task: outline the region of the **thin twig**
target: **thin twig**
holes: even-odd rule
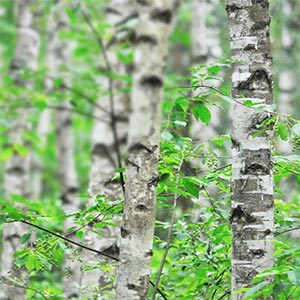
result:
[[[45,295],[40,291],[32,287],[27,286],[26,284],[22,285],[21,283],[15,282],[10,282],[9,279],[8,279],[4,277],[0,277],[0,282],[7,285],[19,288],[26,289],[33,291],[37,294],[41,295],[44,299],[49,300],[51,299]]]
[[[157,290],[164,266],[168,253],[170,246],[173,228],[175,222],[177,202],[182,196],[183,195],[177,196],[177,194],[174,194],[173,208],[172,213],[169,229],[166,241],[166,245],[165,249],[160,265],[158,273],[156,279],[152,297],[152,300],[155,300]],[[179,165],[178,170],[179,172],[182,167],[184,160],[184,156],[183,156]],[[178,185],[179,179],[179,175],[176,179],[176,186]]]
[[[109,122],[102,119],[93,114],[78,110],[73,108],[61,106],[59,105],[50,105],[52,104],[45,106],[49,109],[60,110],[66,110],[72,112],[70,113],[75,113],[79,115],[86,116],[84,117],[92,118],[100,122],[106,123],[110,123]]]
[[[290,172],[290,173],[294,173],[292,174],[300,176],[300,172],[299,172],[292,170],[289,168],[280,164],[281,163],[277,163],[275,164],[282,168]]]
[[[70,239],[66,237],[56,233],[52,231],[38,225],[37,225],[25,220],[20,220],[19,223],[20,221],[21,222],[30,226],[34,227],[47,233],[57,237],[63,240],[75,245],[79,247],[104,256],[113,260],[118,261],[118,258],[115,257],[98,250],[88,247]],[[15,222],[19,222],[17,221],[16,219]]]
[[[94,219],[95,220],[97,220],[97,223],[101,223],[104,219],[107,216],[102,214],[104,213],[102,212],[101,212],[95,216],[93,220],[81,226],[80,227],[73,230],[64,234],[65,238],[66,236],[70,236],[76,233],[80,230],[86,227],[95,223]],[[110,206],[103,211],[106,211],[119,205],[122,201]],[[101,215],[103,216],[101,217],[103,218],[99,219]]]
[[[184,89],[201,88],[207,88],[212,90],[224,96],[228,96],[226,92],[224,92],[216,87],[203,84],[199,85],[191,86],[183,86],[171,87],[167,89],[176,89],[180,88]],[[296,122],[300,121],[294,118],[289,115],[283,114],[278,112],[270,111],[266,110],[266,112],[270,113],[270,114],[279,116],[284,118],[289,119],[295,122]],[[248,108],[256,110],[255,109],[257,108],[254,106],[249,106],[244,103],[239,101],[235,98],[230,98],[230,99],[238,104],[239,104]],[[181,94],[187,98],[191,98],[186,95],[182,93]]]
[[[276,237],[282,234],[292,231],[296,230],[300,230],[300,227],[293,227],[295,228],[291,228],[277,233],[274,233],[275,238]]]
[[[58,86],[60,87],[71,92],[75,94],[81,98],[84,99],[101,110],[107,113],[109,113],[109,111],[102,106],[97,102],[95,101],[90,97],[79,90],[75,89],[74,88],[67,85],[67,84],[63,82]],[[51,76],[47,75],[46,78],[47,78],[54,81],[57,79]]]

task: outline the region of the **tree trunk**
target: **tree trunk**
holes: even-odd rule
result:
[[[74,157],[74,150],[75,146],[72,128],[72,121],[70,100],[67,99],[58,104],[60,108],[55,111],[55,122],[57,146],[57,154],[58,176],[60,185],[62,206],[64,214],[76,213],[80,208],[80,198],[76,197],[78,190],[78,181],[76,167]],[[62,77],[64,81],[69,85],[70,81],[68,72],[61,72],[62,66],[70,67],[71,63],[71,50],[69,41],[64,41],[59,38],[59,33],[64,30],[68,30],[69,26],[69,21],[65,11],[67,4],[66,0],[60,0],[53,6],[48,23],[48,34],[49,40],[48,44],[47,63],[50,77]],[[72,254],[65,256],[64,267],[67,274],[63,279],[63,283],[64,293],[66,297],[79,297],[80,269],[80,264],[77,260],[73,261]],[[66,231],[73,226],[73,219],[67,218],[64,225]],[[49,93],[53,88],[53,79],[46,82]],[[70,237],[75,240],[75,234]]]
[[[217,4],[217,0],[192,0],[191,5],[191,59],[194,68],[198,67],[202,64],[207,65],[211,63],[214,63],[221,58],[222,50],[220,46],[220,33],[216,21],[215,11]],[[217,135],[217,130],[220,124],[221,119],[220,108],[216,106],[212,105],[209,108],[212,118],[208,126],[199,121],[191,119],[190,124],[190,137],[199,144],[204,143],[208,145],[210,140]],[[209,206],[210,204],[206,197],[201,192],[198,199],[195,199],[200,206]],[[199,88],[192,91],[192,98],[200,93],[205,93],[210,91],[206,88]],[[198,158],[193,163],[202,169],[206,169],[202,162],[202,158]],[[194,209],[194,221],[197,222],[200,217],[200,209]],[[219,87],[220,81],[210,81],[204,83],[214,87]],[[211,190],[210,194],[216,191]]]
[[[283,20],[283,24],[281,30],[281,53],[280,60],[276,66],[279,66],[278,79],[279,94],[278,109],[279,112],[287,115],[293,115],[296,107],[296,103],[299,78],[296,77],[299,72],[295,66],[295,60],[298,60],[294,53],[296,52],[298,57],[298,51],[294,50],[297,43],[299,44],[299,36],[297,40],[299,28],[294,25],[299,23],[299,16],[300,2],[289,0],[281,2],[281,11]],[[292,153],[292,147],[289,141],[285,141],[279,140],[278,145],[278,149],[281,153],[286,155]],[[299,114],[295,114],[297,117]]]
[[[30,7],[35,1],[31,0],[23,1],[19,0],[17,3],[17,12],[16,16],[17,22],[17,33],[15,51],[10,67],[10,74],[17,85],[22,85],[27,90],[32,87],[32,82],[28,80],[25,81],[20,78],[20,72],[25,68],[29,68],[33,70],[37,70],[37,62],[39,50],[39,36],[37,32],[34,28],[34,15]],[[19,250],[20,238],[26,231],[26,227],[21,223],[12,223],[3,225],[3,232],[1,277],[7,278],[4,281],[13,285],[0,284],[0,299],[6,299],[17,300],[25,298],[26,290],[15,287],[9,278],[15,278],[19,283],[22,278],[22,273],[14,267],[13,254],[15,251]],[[5,197],[9,198],[13,193],[24,197],[28,197],[30,193],[29,188],[29,166],[30,164],[29,155],[22,156],[15,150],[12,157],[8,159],[5,165],[4,182],[4,189]],[[18,109],[18,118],[12,120],[11,126],[8,132],[10,146],[17,144],[27,146],[22,136],[25,131],[30,129],[27,120],[28,114],[22,109]]]
[[[232,213],[231,218],[233,239],[232,244],[232,293],[240,288],[249,286],[254,276],[262,271],[272,267],[273,263],[273,205],[273,180],[271,160],[271,144],[272,134],[267,130],[262,134],[256,137],[252,136],[258,131],[257,126],[268,115],[264,112],[257,113],[254,107],[250,108],[242,104],[245,99],[254,102],[272,103],[272,74],[271,67],[272,59],[270,50],[269,31],[270,18],[268,9],[270,4],[265,0],[258,1],[228,0],[226,9],[228,14],[229,22],[232,58],[239,61],[233,63],[232,83],[233,87],[232,93],[235,103],[233,110],[232,142],[233,146],[232,154],[233,158],[232,165]],[[232,299],[243,299],[243,294],[232,295]],[[271,295],[268,299],[272,299]]]
[[[136,29],[136,34],[134,62],[133,83],[131,98],[131,110],[128,143],[128,156],[126,162],[126,189],[123,222],[121,229],[120,260],[118,268],[116,300],[141,300],[147,299],[148,295],[155,218],[156,200],[156,187],[158,179],[159,140],[160,134],[160,109],[163,93],[162,87],[163,83],[163,73],[167,52],[168,39],[176,1],[155,1],[136,1],[135,5],[139,14],[139,19]]]
[[[103,77],[101,83],[102,88],[105,95],[99,100],[98,104],[106,110],[104,111],[95,106],[95,114],[99,120],[104,120],[105,122],[95,120],[92,135],[92,140],[93,144],[89,191],[91,198],[87,206],[95,205],[99,194],[105,195],[105,201],[118,201],[123,197],[122,192],[122,182],[119,180],[112,180],[116,174],[115,170],[120,167],[121,156],[123,155],[126,149],[127,134],[128,128],[129,102],[129,96],[122,91],[126,86],[126,82],[116,78]],[[105,293],[111,299],[113,291],[112,287],[114,283],[112,279],[115,277],[115,263],[88,251],[83,251],[83,266],[92,266],[100,263],[101,267],[92,268],[83,272],[81,283],[83,290],[83,294],[90,297],[101,294],[103,298]],[[127,66],[119,60],[117,56],[117,52],[120,42],[117,38],[117,29],[130,19],[134,17],[130,0],[111,0],[106,8],[105,18],[107,23],[112,25],[111,32],[112,38],[104,45],[109,65],[110,71],[119,76],[128,76]],[[92,224],[89,227],[90,231],[85,234],[85,244],[99,251],[104,251],[109,255],[117,257],[119,253],[120,229],[119,220],[113,220],[116,226],[107,226],[103,229],[99,229]],[[102,62],[104,70],[108,68],[104,59]],[[101,269],[102,265],[105,269],[105,272]],[[115,133],[112,124],[113,122],[115,127]],[[109,263],[109,268],[104,266]]]

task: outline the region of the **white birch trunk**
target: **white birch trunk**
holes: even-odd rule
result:
[[[92,152],[92,159],[90,177],[89,193],[92,197],[88,204],[90,206],[96,203],[96,196],[103,193],[108,201],[116,201],[123,197],[121,184],[120,180],[111,180],[116,175],[115,171],[119,166],[116,144],[117,143],[121,155],[125,153],[128,127],[129,101],[129,97],[120,90],[126,86],[126,83],[114,78],[111,83],[113,95],[110,94],[109,78],[104,77],[101,83],[105,96],[99,100],[99,104],[107,110],[102,112],[99,108],[95,107],[95,114],[98,119],[107,121],[103,122],[95,120],[92,136],[93,147]],[[104,257],[100,257],[89,251],[83,251],[83,266],[92,266],[100,263],[107,270],[103,271],[100,267],[89,270],[85,270],[82,274],[81,285],[83,289],[83,294],[90,297],[101,294],[103,298],[104,291],[108,294],[112,294],[113,280],[115,276],[115,264]],[[102,230],[98,229],[91,223],[90,227],[93,231],[88,231],[85,236],[85,243],[86,245],[99,251],[104,251],[109,255],[117,257],[119,253],[120,228],[118,220],[113,220],[117,227],[107,227]],[[112,25],[111,32],[115,35],[119,24],[126,20],[131,16],[133,7],[130,0],[111,0],[107,5],[105,17],[107,23]],[[115,41],[105,45],[105,50],[110,66],[112,72],[121,76],[128,75],[126,67],[117,57],[116,52],[119,41]],[[111,122],[115,122],[117,134],[117,142],[114,137]],[[113,103],[115,118],[112,120],[109,112],[111,112],[111,99]],[[106,263],[110,263],[109,268],[105,267]],[[104,61],[102,67],[107,68]],[[99,234],[92,232],[97,231]]]
[[[42,167],[43,169],[41,158],[38,153],[32,153],[31,162],[31,170],[32,176],[31,182],[32,190],[31,195],[34,200],[40,200],[42,195]],[[50,130],[51,115],[49,110],[47,109],[42,111],[39,117],[38,124],[36,131],[39,138],[38,148],[39,148],[41,152],[45,150],[46,143],[47,139],[47,135],[49,134]]]
[[[136,1],[135,4],[139,14],[139,20],[136,29],[135,56],[134,61],[133,84],[131,97],[131,110],[128,141],[129,151],[126,163],[126,190],[123,223],[121,229],[120,260],[118,268],[116,300],[141,300],[147,299],[148,295],[155,218],[156,198],[156,188],[158,177],[157,170],[159,155],[160,119],[161,102],[163,95],[163,74],[167,53],[168,38],[170,33],[175,4],[173,0],[165,1],[152,0],[154,1]]]
[[[220,34],[214,14],[214,10],[218,1],[214,0],[192,0],[191,5],[191,36],[192,46],[191,44],[192,63],[194,67],[198,67],[202,64],[208,64],[216,62],[217,60],[221,58],[222,50],[220,46]],[[192,139],[198,143],[203,143],[208,144],[210,139],[216,136],[216,131],[219,126],[221,120],[220,108],[212,105],[209,108],[212,118],[208,126],[199,121],[191,120],[190,129],[190,135]],[[199,199],[192,199],[202,206],[208,206],[211,204],[200,192]],[[192,92],[192,96],[198,95],[201,91],[203,93],[208,92],[208,88],[200,88]],[[212,81],[204,83],[210,85],[214,87],[219,87],[220,83],[219,81]],[[194,220],[196,223],[199,219],[199,208],[194,211]],[[200,159],[195,160],[195,164],[204,168],[201,157]]]
[[[192,55],[192,63],[194,67],[198,67],[201,64],[208,64],[213,63],[220,59],[222,54],[222,50],[220,46],[220,33],[217,26],[217,22],[210,24],[214,16],[214,9],[218,1],[214,0],[192,0],[191,7],[191,13],[192,21],[191,25]],[[194,140],[200,140],[205,142],[212,138],[216,134],[216,130],[220,122],[220,108],[212,105],[209,108],[211,112],[212,118],[208,126],[207,126],[200,122],[193,122],[191,129],[191,135]],[[220,83],[219,81],[209,81],[204,84],[218,87]],[[208,90],[204,88],[200,88],[192,93],[195,95]],[[207,21],[209,17],[210,22]]]
[[[232,292],[249,285],[256,274],[271,267],[273,263],[273,221],[273,180],[271,160],[271,144],[272,134],[267,132],[257,137],[252,137],[257,131],[256,126],[266,117],[266,113],[256,113],[254,109],[235,103],[233,110],[233,118],[232,139],[233,147],[232,154],[233,158],[232,165],[232,213],[231,218],[233,239],[232,244]],[[233,63],[232,83],[233,87],[232,93],[235,101],[242,102],[247,98],[254,102],[261,101],[267,104],[272,104],[272,74],[271,65],[272,61],[270,49],[269,32],[270,19],[268,10],[269,4],[267,0],[256,1],[228,0],[226,6],[229,22],[232,58],[240,61]],[[243,299],[243,294],[232,295],[232,299]]]
[[[293,15],[296,11],[300,9],[300,4],[298,1],[298,7],[294,1],[287,0],[282,2],[282,14],[285,21],[282,28],[281,33],[281,44],[282,48],[281,59],[281,66],[279,73],[279,78],[278,83],[280,94],[279,93],[278,110],[279,112],[288,115],[293,115],[295,108],[295,103],[297,87],[298,84],[297,79],[296,69],[294,66],[295,61],[293,55],[290,55],[293,53],[293,49],[298,41],[296,37],[295,30],[291,24],[293,24]],[[292,150],[292,147],[288,141],[279,140],[278,145],[278,150],[283,154],[291,154]]]
[[[72,128],[71,104],[69,100],[65,100],[58,105],[62,108],[55,111],[55,125],[56,131],[57,153],[58,176],[60,185],[62,206],[65,215],[79,211],[81,201],[76,195],[78,192],[78,181],[76,167],[74,157],[74,149],[75,145]],[[66,72],[62,73],[62,66],[70,67],[71,63],[71,49],[69,41],[64,41],[59,38],[59,33],[64,30],[68,30],[69,24],[69,20],[65,13],[67,2],[64,0],[59,0],[53,7],[48,23],[49,28],[48,31],[49,41],[48,45],[47,62],[50,77],[62,77],[64,81],[69,85],[70,81],[69,79],[70,75]],[[64,262],[64,268],[67,272],[63,279],[63,286],[65,297],[79,297],[80,271],[80,264],[76,259],[75,261],[67,255]],[[64,226],[66,231],[73,226],[73,222],[70,218],[65,221]],[[53,88],[52,83],[52,79],[46,82],[49,92]],[[74,239],[75,235],[70,237]]]
[[[22,85],[25,89],[29,89],[33,86],[31,81],[21,81],[20,76],[20,71],[24,68],[37,69],[37,62],[39,50],[39,45],[40,39],[38,34],[34,27],[34,18],[32,10],[30,7],[34,1],[26,0],[20,0],[16,2],[17,8],[17,12],[16,16],[17,22],[17,34],[14,55],[10,67],[10,73],[16,84]],[[30,163],[29,159],[29,155],[22,156],[15,151],[11,158],[5,163],[4,184],[4,189],[5,197],[9,198],[13,193],[25,197],[29,197],[29,167]],[[22,273],[14,267],[14,261],[12,256],[15,251],[19,250],[20,238],[26,231],[24,224],[18,223],[11,223],[3,225],[3,236],[1,266],[1,277],[6,277],[8,282],[10,278],[14,278],[21,279]],[[30,129],[27,120],[27,115],[25,111],[20,109],[18,118],[12,121],[8,134],[10,141],[10,145],[19,144],[26,146],[22,137],[23,132]],[[0,299],[5,299],[14,300],[25,299],[25,290],[11,286],[6,284],[0,283]]]

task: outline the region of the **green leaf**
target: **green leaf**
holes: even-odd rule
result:
[[[206,106],[202,104],[198,104],[196,109],[197,115],[197,119],[199,119],[204,123],[207,125],[208,125],[211,119],[211,114],[209,110]]]
[[[84,233],[83,231],[78,231],[77,230],[76,235],[79,239],[83,239]]]
[[[200,197],[199,196],[199,185],[196,184],[190,180],[188,179],[190,178],[187,178],[183,180],[183,184],[187,192],[196,198]]]
[[[16,151],[17,151],[19,155],[24,156],[28,153],[28,149],[24,146],[20,144],[14,144],[13,146]]]
[[[1,152],[1,159],[4,161],[6,161],[12,157],[13,153],[13,148],[11,147],[6,147],[8,148],[4,148]]]
[[[26,268],[30,271],[35,270],[39,270],[40,266],[39,260],[38,259],[35,253],[34,252],[30,252],[28,257],[25,263]]]
[[[221,71],[221,67],[218,65],[211,65],[213,66],[208,66],[207,68],[208,74],[212,75],[216,75],[217,74]]]
[[[85,47],[80,47],[76,48],[74,52],[74,56],[77,58],[79,58],[86,55],[89,51],[89,48]]]
[[[31,233],[27,233],[23,235],[22,234],[21,240],[21,244],[23,244],[27,242],[31,237]]]
[[[279,136],[282,140],[286,141],[288,137],[288,129],[286,125],[282,124],[278,124],[277,127],[277,129],[276,130]]]

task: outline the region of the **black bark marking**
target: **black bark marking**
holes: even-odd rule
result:
[[[114,151],[110,151],[107,146],[101,143],[97,143],[93,148],[92,153],[92,160],[94,160],[93,156],[95,156],[99,157],[104,158],[104,157],[108,159],[112,165],[113,165],[116,169],[117,165],[114,159],[111,155],[111,153]]]
[[[78,192],[78,188],[76,187],[71,187],[69,188],[61,194],[60,198],[64,204],[72,203],[73,201],[73,199],[72,199],[74,195]]]
[[[137,0],[137,3],[143,6],[145,6],[149,5],[149,0]]]
[[[242,209],[241,206],[238,205],[237,207],[233,209],[230,217],[230,221],[231,223],[236,222],[241,222],[254,223],[256,220],[257,219]]]
[[[148,210],[147,206],[141,203],[137,205],[136,206],[136,210],[141,211],[143,212]]]
[[[126,164],[130,164],[134,166],[134,168],[135,166],[137,170],[139,173],[139,171],[141,167],[135,163],[128,159],[126,159]]]
[[[265,236],[269,235],[273,232],[269,229],[265,230],[264,235],[265,233]]]
[[[20,175],[20,176],[24,174],[25,170],[20,166],[14,166],[10,168],[7,171],[8,174],[16,174]]]
[[[157,186],[157,185],[159,181],[159,176],[156,176],[152,178],[151,179],[147,184],[147,187],[150,188],[152,186]]]
[[[260,258],[264,256],[265,255],[265,251],[262,249],[256,249],[254,250],[249,250],[251,251],[253,256],[255,256],[255,258]]]
[[[141,85],[148,86],[150,86],[154,88],[158,88],[162,87],[163,82],[161,78],[159,76],[155,75],[151,75],[149,76],[144,76],[141,80]]]
[[[240,141],[234,136],[232,134],[230,135],[233,147],[238,148],[239,149],[241,145]]]
[[[158,147],[157,145],[153,146],[152,145],[152,149],[149,147],[143,144],[138,142],[138,143],[131,145],[129,149],[129,152],[139,151],[141,150],[145,150],[150,154],[152,154]]]
[[[270,150],[268,149],[261,149],[259,150],[244,150],[242,154],[242,157],[246,157],[243,170],[242,168],[241,170],[241,174],[246,175],[266,175],[270,174],[272,167],[270,159]]]
[[[123,15],[122,14],[121,12],[116,9],[112,7],[108,7],[105,11],[106,14],[113,14],[119,16]]]
[[[152,257],[153,255],[153,251],[151,249],[145,253],[145,257]]]
[[[243,93],[247,96],[246,90],[247,91],[263,91],[267,90],[271,91],[273,86],[272,81],[268,73],[265,69],[257,69],[252,72],[252,73],[249,78],[245,81],[244,82],[240,82],[237,88],[238,89],[246,92]]]
[[[153,36],[149,35],[140,35],[136,37],[136,44],[141,43],[148,43],[153,45],[157,45],[158,43],[157,39]]]
[[[127,284],[128,289],[132,290],[136,290],[137,289],[136,285],[132,284]]]
[[[111,256],[118,258],[120,253],[120,249],[115,243],[108,248],[103,251],[101,251]]]
[[[121,237],[124,238],[130,234],[131,233],[122,226],[121,227]]]
[[[163,23],[169,24],[171,22],[172,18],[172,13],[169,9],[163,10],[156,9],[152,11],[150,17],[155,21],[159,21]]]

